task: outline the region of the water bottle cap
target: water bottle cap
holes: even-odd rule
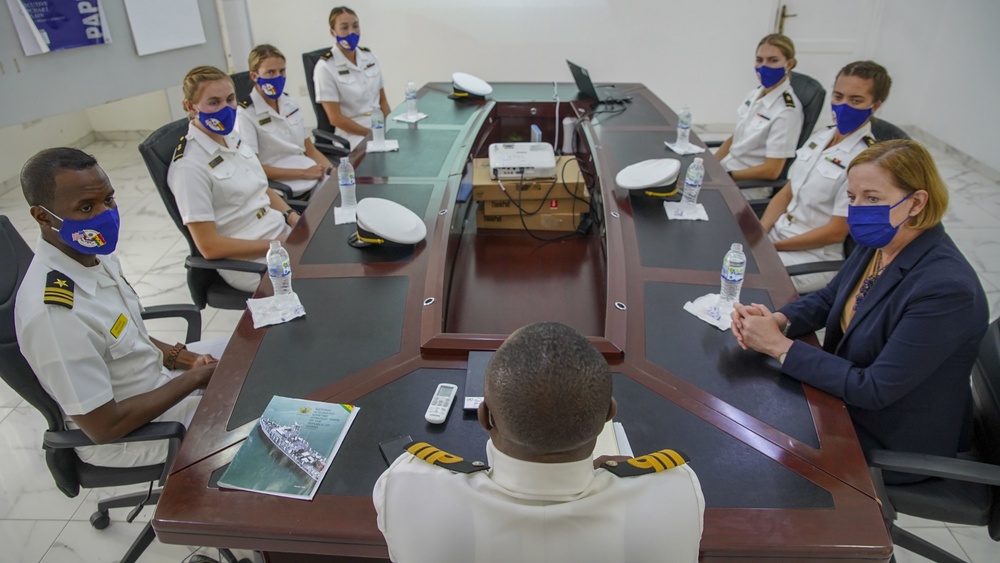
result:
[[[741,243],[732,243],[731,248],[732,251],[738,251],[742,252],[743,248]]]
[[[693,160],[693,163],[698,164],[703,164],[703,158],[699,157],[695,157]]]
[[[349,157],[344,156],[346,157],[340,157],[340,163],[349,163]]]
[[[280,248],[282,243],[278,240],[271,240],[270,243],[270,248],[274,249],[275,248]]]

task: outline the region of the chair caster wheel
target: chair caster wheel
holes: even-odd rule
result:
[[[108,512],[95,511],[90,518],[90,522],[94,529],[102,530],[108,527],[110,523],[110,517]]]

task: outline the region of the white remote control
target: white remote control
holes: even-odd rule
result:
[[[446,419],[454,399],[457,393],[457,386],[453,384],[442,383],[438,385],[425,414],[425,420],[430,423],[435,424],[443,423]]]

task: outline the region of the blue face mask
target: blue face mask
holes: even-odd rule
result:
[[[786,73],[785,67],[772,68],[764,65],[755,68],[761,84],[765,89],[770,88],[780,82],[785,77]]]
[[[119,237],[120,219],[117,207],[105,211],[95,216],[85,220],[62,219],[44,207],[40,206],[63,223],[59,229],[52,228],[58,232],[61,239],[78,252],[91,255],[104,255],[111,254],[116,248]]]
[[[258,77],[257,84],[266,97],[273,99],[276,99],[280,97],[284,88],[286,80],[286,76],[278,76],[274,78],[268,78]]]
[[[360,38],[358,34],[353,32],[345,37],[336,36],[336,40],[338,45],[345,49],[349,51],[354,51],[358,44]]]
[[[873,107],[862,110],[854,108],[845,103],[843,104],[831,104],[837,129],[841,135],[846,135],[854,131],[863,125],[873,113]]]
[[[886,205],[853,205],[849,207],[847,220],[851,237],[859,244],[865,246],[873,248],[883,248],[893,239],[901,225],[907,221],[908,217],[898,225],[891,225],[890,211],[911,197],[911,193],[892,206]]]
[[[206,113],[199,111],[198,115],[198,119],[206,129],[210,132],[221,135],[227,135],[233,131],[236,119],[236,110],[227,104],[223,108],[216,112],[212,113]]]

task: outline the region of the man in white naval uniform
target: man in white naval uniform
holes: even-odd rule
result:
[[[411,444],[379,479],[373,492],[379,527],[385,537],[391,558],[397,562],[537,562],[558,561],[623,563],[697,560],[703,525],[704,501],[698,479],[682,455],[669,449],[632,459],[592,460],[596,441],[605,423],[616,414],[610,368],[598,350],[576,330],[558,323],[539,323],[520,328],[498,349],[485,371],[484,400],[478,411],[479,422],[489,435],[486,463],[470,462],[422,442]]]

